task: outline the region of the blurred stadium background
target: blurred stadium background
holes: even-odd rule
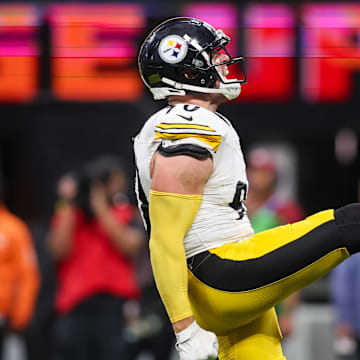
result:
[[[7,184],[6,202],[13,212],[27,221],[34,233],[37,249],[41,253],[43,234],[53,211],[56,181],[62,174],[75,168],[82,162],[102,153],[116,153],[124,158],[129,169],[133,170],[132,139],[147,117],[165,104],[160,102],[155,103],[142,84],[137,71],[137,51],[146,34],[163,19],[175,16],[193,16],[208,22],[231,36],[230,54],[244,55],[248,80],[239,99],[222,106],[220,111],[230,118],[240,135],[245,152],[256,144],[265,144],[291,156],[292,162],[288,191],[301,203],[307,214],[356,201],[360,159],[358,145],[360,130],[359,106],[360,98],[360,2],[309,2],[303,1],[253,2],[221,1],[217,2],[183,1],[79,2],[61,1],[15,2],[2,0],[0,6],[0,167]],[[324,304],[328,301],[325,283],[304,292],[305,300]],[[300,317],[299,324],[316,315],[323,316],[328,330],[332,314],[323,307],[309,317]],[[301,347],[314,350],[300,359],[331,359],[331,355],[319,358],[308,339]],[[46,260],[41,260],[42,270],[46,269]]]

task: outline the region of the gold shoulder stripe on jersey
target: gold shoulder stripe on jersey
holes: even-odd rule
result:
[[[193,129],[209,131],[214,132],[216,131],[212,128],[208,126],[195,124],[189,124],[177,123],[173,124],[165,123],[161,123],[155,127],[168,130],[171,129]]]
[[[210,145],[216,153],[221,142],[221,136],[219,135],[214,135],[194,134],[184,133],[180,134],[166,133],[156,131],[156,136],[155,134],[154,140],[160,139],[175,140],[192,137],[200,140]]]

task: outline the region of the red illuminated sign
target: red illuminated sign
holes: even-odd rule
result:
[[[295,64],[294,60],[295,52],[295,14],[291,7],[284,5],[251,5],[245,9],[244,14],[245,49],[246,59],[245,65],[249,83],[244,86],[243,93],[236,101],[284,101],[293,97],[294,89]],[[232,38],[229,48],[230,53],[234,56],[239,56],[238,41],[240,22],[238,17],[239,11],[232,5],[226,4],[220,5],[196,4],[185,7],[185,15],[198,18],[211,24],[216,28],[220,28]],[[229,78],[241,77],[240,71],[232,66],[230,70]]]
[[[0,5],[0,101],[15,102],[31,100],[38,93],[38,58],[39,52],[36,37],[39,21],[39,15],[34,6],[28,5]]]
[[[339,102],[344,101],[350,98],[353,90],[353,72],[360,72],[360,5],[356,4],[332,4],[330,5],[322,4],[320,5],[308,5],[304,7],[302,17],[303,21],[302,34],[302,53],[303,53],[301,73],[301,91],[304,98],[311,102],[328,101]]]
[[[195,4],[190,5],[186,6],[183,10],[183,16],[192,17],[199,19],[206,22],[210,24],[217,29],[220,28],[232,39],[230,43],[227,47],[232,55],[237,53],[237,49],[239,30],[239,13],[238,9],[235,5],[229,4],[199,4]]]
[[[294,94],[295,82],[295,45],[296,41],[295,24],[295,15],[294,11],[290,6],[284,5],[251,5],[245,9],[244,16],[245,47],[247,75],[249,82],[239,100],[242,101],[252,100],[261,101],[286,101],[292,98]]]
[[[308,4],[296,9],[288,4],[251,4],[242,8],[230,3],[192,3],[183,8],[179,15],[200,18],[221,29],[233,39],[227,48],[233,56],[243,55],[246,59],[245,66],[249,83],[243,87],[242,95],[235,101],[246,102],[288,102],[293,100],[298,86],[302,99],[311,102],[344,102],[352,97],[354,73],[360,72],[360,5],[355,3]],[[138,74],[136,60],[140,41],[144,36],[146,17],[144,5],[119,3],[109,4],[99,3],[95,4],[75,3],[46,6],[46,16],[50,23],[51,39],[51,89],[57,98],[65,100],[98,101],[134,101],[140,98],[144,92],[144,86]],[[0,5],[0,101],[29,101],[37,95],[39,74],[39,48],[37,33],[40,19],[38,7],[30,5]],[[231,66],[229,77],[242,77],[239,67]]]
[[[143,94],[143,85],[139,77],[136,66],[137,47],[136,36],[142,35],[144,28],[144,15],[141,6],[124,4],[108,5],[100,4],[92,5],[56,5],[49,8],[49,18],[52,25],[52,42],[53,48],[52,69],[54,92],[56,96],[62,99],[89,100],[115,100],[134,101]]]
[[[183,11],[184,16],[193,17],[209,23],[216,29],[222,29],[226,35],[227,35],[231,38],[231,42],[227,45],[227,49],[231,55],[235,57],[240,55],[239,53],[238,44],[240,32],[240,22],[238,9],[235,5],[229,4],[208,4],[192,4],[185,7]],[[243,79],[243,74],[241,73],[241,69],[235,65],[229,67],[229,73],[228,78],[234,78]]]

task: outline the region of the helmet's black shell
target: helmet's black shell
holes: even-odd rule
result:
[[[151,32],[144,42],[140,50],[138,60],[139,70],[143,79],[149,87],[158,87],[167,86],[159,81],[163,76],[178,82],[205,87],[213,88],[218,77],[217,73],[213,69],[206,71],[194,65],[194,58],[199,57],[199,52],[188,43],[188,52],[185,58],[180,62],[176,64],[170,64],[162,60],[158,52],[159,45],[162,39],[170,35],[177,35],[182,37],[186,34],[191,38],[197,41],[203,48],[207,48],[208,46],[216,41],[216,32],[214,28],[208,24],[197,19],[184,17],[173,18],[162,23]],[[185,70],[193,72],[194,76],[189,78],[183,74]]]

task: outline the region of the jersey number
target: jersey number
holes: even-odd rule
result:
[[[188,112],[193,112],[199,109],[201,107],[194,105],[189,105],[187,104],[183,106],[183,109]],[[168,109],[166,113],[167,114],[172,111],[172,109],[176,106],[174,105],[168,105],[169,108]]]
[[[247,209],[244,203],[247,197],[248,189],[248,188],[247,184],[240,181],[238,181],[236,185],[236,190],[232,202],[228,205],[232,208],[237,211],[239,216],[237,220],[241,220],[246,214],[247,213]]]

